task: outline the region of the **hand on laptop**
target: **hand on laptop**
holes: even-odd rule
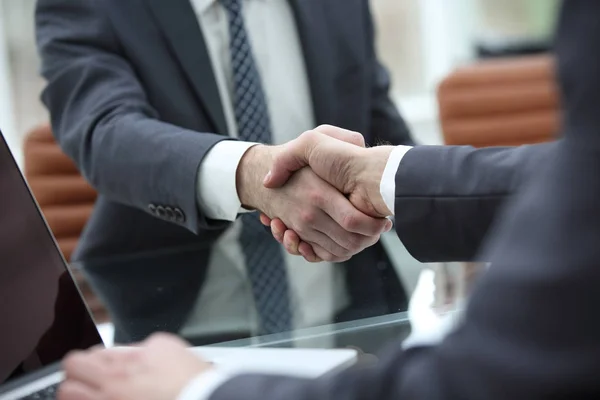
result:
[[[357,209],[373,217],[382,218],[392,214],[380,195],[380,182],[390,154],[394,147],[384,146],[366,149],[361,134],[331,126],[320,126],[314,130],[304,133],[297,139],[283,145],[283,151],[278,152],[274,158],[271,170],[263,182],[267,188],[277,188],[283,186],[297,171],[309,166],[313,172],[344,194]],[[262,214],[261,219],[264,225],[271,226],[274,237],[283,244],[289,253],[303,256],[309,261],[320,261],[320,255],[311,244],[305,240],[301,232],[296,232],[277,215],[272,219]]]
[[[212,368],[189,351],[187,344],[175,336],[160,334],[156,334],[135,348],[94,349],[83,352],[75,352],[66,357],[64,364],[66,377],[59,389],[58,396],[59,400],[119,400],[123,399],[140,400],[169,400],[176,399],[185,386],[199,374]]]

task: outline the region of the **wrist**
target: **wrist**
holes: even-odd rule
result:
[[[363,152],[363,161],[357,179],[357,186],[361,187],[364,193],[372,207],[375,214],[384,217],[389,216],[393,214],[386,204],[381,194],[381,182],[385,168],[389,159],[390,155],[394,149],[394,146],[376,146],[378,147],[368,148]]]
[[[264,177],[268,173],[273,157],[272,147],[264,145],[256,145],[248,150],[241,159],[238,165],[236,173],[236,189],[241,203],[244,208],[251,209],[261,209],[260,200],[265,189],[263,183]]]

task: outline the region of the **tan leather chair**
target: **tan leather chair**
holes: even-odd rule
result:
[[[75,165],[62,151],[54,139],[49,125],[43,125],[31,131],[26,137],[24,143],[24,168],[25,176],[32,190],[65,258],[69,261],[83,229],[92,211],[97,195],[95,191],[84,179],[79,173]],[[79,285],[97,322],[105,322],[108,318],[105,310],[93,293],[78,270],[73,270]]]
[[[539,56],[519,57],[484,61],[458,68],[443,80],[438,88],[438,100],[441,129],[445,143],[452,145],[472,145],[477,147],[496,146],[508,146],[544,142],[552,140],[557,136],[560,124],[558,94],[555,83],[554,64],[552,57],[545,55]]]
[[[502,146],[511,146],[552,141],[559,133],[560,120],[558,91],[555,82],[554,59],[548,55],[520,57],[484,61],[458,68],[446,77],[438,87],[438,100],[440,124],[444,141],[447,145],[471,145],[477,147]],[[470,286],[481,270],[481,265],[476,263],[465,263],[463,273],[466,288]]]

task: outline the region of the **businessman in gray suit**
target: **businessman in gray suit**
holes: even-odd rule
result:
[[[343,265],[335,264],[374,244],[389,224],[357,211],[340,193],[308,170],[297,175],[294,182],[274,193],[268,204],[256,203],[248,195],[258,191],[268,160],[258,155],[254,143],[283,143],[324,122],[363,132],[368,143],[411,144],[407,128],[388,96],[389,77],[375,56],[373,27],[367,0],[127,0],[39,0],[36,13],[37,36],[43,74],[48,83],[42,97],[51,114],[53,132],[64,151],[73,159],[85,178],[99,191],[99,198],[73,259],[82,263],[91,283],[109,309],[120,342],[138,341],[158,329],[179,333],[198,344],[395,312],[406,308],[406,297],[393,267],[381,245],[372,246]],[[300,232],[314,245],[324,263],[316,267],[286,255],[248,209],[259,209],[284,219],[286,224]]]
[[[600,322],[596,314],[600,301],[598,261],[600,257],[600,178],[600,115],[597,110],[600,93],[600,33],[600,3],[586,0],[567,0],[563,5],[556,47],[564,109],[564,139],[548,148],[543,168],[534,168],[526,187],[519,188],[506,207],[480,257],[491,262],[491,266],[476,287],[462,324],[440,344],[422,342],[407,350],[394,344],[377,366],[351,369],[316,381],[281,376],[251,375],[229,376],[199,361],[172,337],[156,337],[130,355],[117,351],[103,351],[72,355],[66,360],[67,380],[59,392],[62,400],[81,398],[88,400],[127,397],[134,399],[165,399],[180,396],[180,400],[303,399],[550,399],[599,398],[600,386],[597,377],[597,364],[600,357]],[[294,170],[307,163],[318,174],[349,195],[358,206],[368,208],[382,215],[411,211],[403,209],[403,179],[411,172],[394,164],[400,149],[392,147],[362,149],[343,143],[317,132],[308,135],[288,147],[288,154],[278,158],[269,185],[278,186]],[[164,392],[152,397],[151,380],[160,377]],[[455,218],[455,225],[468,227],[472,222]],[[173,374],[165,364],[183,366]],[[119,365],[119,371],[108,371],[108,365]],[[480,213],[485,217],[490,209],[483,207]],[[331,170],[332,163],[345,168]]]

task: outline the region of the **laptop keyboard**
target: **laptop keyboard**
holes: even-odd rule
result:
[[[19,400],[55,400],[58,387],[60,383],[56,383],[56,384],[45,388],[37,392],[22,398]]]

